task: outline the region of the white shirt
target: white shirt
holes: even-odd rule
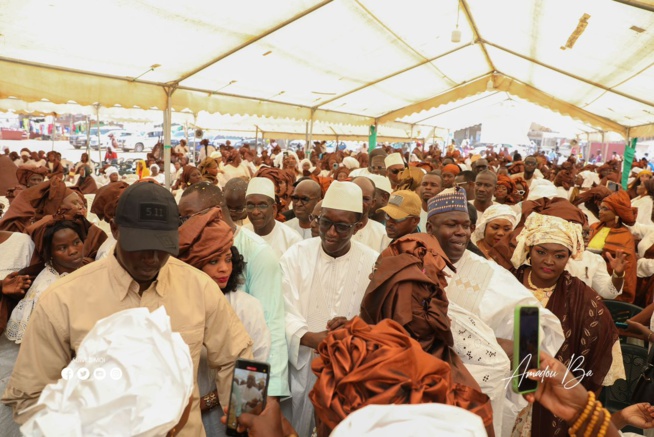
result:
[[[385,226],[380,223],[370,219],[369,218],[366,226],[360,230],[352,237],[352,241],[356,241],[361,243],[378,252],[384,251],[392,240],[387,236]]]
[[[269,357],[271,346],[271,334],[266,323],[263,307],[260,301],[254,297],[241,290],[238,290],[224,294],[227,299],[253,341],[253,356],[255,360],[267,362]]]
[[[638,209],[636,223],[647,225],[654,225],[651,219],[653,207],[654,203],[650,195],[646,195],[637,197],[631,200],[631,205]]]
[[[361,302],[369,282],[369,276],[378,256],[378,252],[352,240],[350,251],[341,257],[333,258],[324,252],[321,239],[317,237],[299,242],[291,247],[282,257],[280,261],[283,276],[282,283],[286,312],[286,335],[289,354],[289,364],[292,399],[292,414],[291,423],[299,435],[304,436],[310,435],[313,425],[313,407],[307,396],[317,379],[311,370],[311,361],[315,356],[310,348],[300,345],[301,338],[308,332],[325,331],[327,322],[338,315],[349,319],[359,314]]]
[[[496,337],[510,340],[514,340],[514,309],[519,306],[537,306],[540,310],[541,340],[540,349],[553,356],[560,348],[564,341],[564,337],[560,321],[553,313],[542,306],[532,293],[528,290],[507,270],[495,263],[466,250],[460,260],[454,264],[456,273],[446,267],[445,271],[449,276],[448,285],[445,289],[448,299],[476,315],[492,329]],[[505,380],[506,397],[502,421],[504,428],[512,426],[518,413],[528,404],[522,397],[514,393]]]
[[[222,169],[224,172],[225,182],[233,178],[239,177],[244,178],[247,182],[251,177],[247,165],[243,162],[241,162],[238,167],[234,167],[233,165],[229,164],[225,164]]]
[[[114,247],[117,242],[111,233],[107,233],[107,238],[98,249],[95,260],[99,260],[105,258],[112,252]]]
[[[355,169],[354,170],[350,172],[349,177],[352,178],[360,176],[367,176],[372,174],[374,174],[369,171],[367,167]]]
[[[301,235],[303,239],[307,239],[312,238],[311,229],[309,228],[302,228],[300,225],[299,219],[296,217],[282,224],[286,225],[297,232],[297,233]]]
[[[18,271],[29,266],[32,258],[35,246],[31,238],[26,234],[17,232],[13,232],[6,241],[0,244],[0,253],[3,253],[0,257],[0,280],[4,279],[8,274]]]
[[[421,209],[420,216],[419,228],[420,232],[425,233],[427,232],[426,227],[426,226],[428,219],[428,211],[425,211]]]
[[[613,299],[622,293],[622,286],[619,291],[614,287],[611,277],[608,272],[606,262],[601,255],[585,250],[581,260],[574,260],[570,258],[565,268],[571,275],[580,279],[599,294],[603,299]]]
[[[273,249],[278,257],[280,257],[294,244],[302,240],[301,235],[289,227],[280,222],[275,219],[275,224],[271,232],[266,235],[260,235]],[[243,228],[254,231],[253,225],[250,223],[243,226]]]

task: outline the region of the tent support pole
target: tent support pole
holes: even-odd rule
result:
[[[308,125],[308,137],[305,146],[305,154],[307,154],[310,149],[310,145],[312,144],[313,126],[314,120],[315,109],[311,109],[311,116]]]
[[[102,145],[100,141],[100,117],[99,115],[100,103],[99,103],[94,104],[94,105],[96,112],[97,133],[98,141],[99,163],[100,168],[102,168],[103,167],[102,162],[103,162],[102,155]],[[87,137],[89,146],[90,148],[90,136]]]
[[[165,180],[165,187],[169,189],[172,183],[170,170],[171,160],[171,132],[172,118],[171,97],[176,88],[173,87],[164,87],[164,91],[166,92],[166,107],[163,114],[163,129],[164,145],[163,149],[164,155],[163,157],[164,165],[163,171]]]

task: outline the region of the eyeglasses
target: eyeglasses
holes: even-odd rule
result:
[[[332,222],[332,221],[323,217],[318,217],[318,222],[320,231],[325,232],[329,231],[333,226],[338,234],[345,234],[351,230],[358,222],[351,224],[339,222],[339,223]]]
[[[190,219],[192,217],[206,213],[213,208],[215,206],[211,206],[192,214],[184,216],[180,216],[180,225],[184,223]]]
[[[516,193],[521,196],[525,196],[523,195],[527,192],[524,190],[517,190]]]
[[[267,211],[272,205],[268,203],[260,203],[258,204],[246,204],[246,210],[251,212],[257,209],[260,211]]]
[[[319,216],[317,216],[310,214],[308,217],[310,222],[317,221],[319,218]]]
[[[404,169],[392,169],[394,170],[389,170],[392,174],[396,175]]]
[[[456,183],[457,187],[462,187],[462,188],[467,186],[470,183],[468,182],[458,182]]]
[[[303,203],[301,204],[306,204],[315,199],[316,198],[311,198],[306,196],[302,196],[292,195],[291,198],[294,204]]]

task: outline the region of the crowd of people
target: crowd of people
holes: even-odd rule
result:
[[[6,206],[0,213],[0,382],[2,435],[13,437],[37,410],[49,408],[39,396],[51,384],[56,384],[97,322],[126,309],[165,307],[172,331],[180,333],[193,361],[194,388],[185,415],[169,434],[222,436],[236,359],[254,359],[271,365],[265,410],[259,381],[244,373],[236,386],[247,403],[238,406],[238,423],[253,436],[365,435],[403,421],[405,429],[434,429],[434,435],[542,436],[583,435],[614,436],[627,425],[642,429],[654,428],[654,400],[640,399],[612,414],[598,401],[604,389],[627,377],[620,338],[648,347],[654,342],[654,180],[647,160],[634,161],[626,189],[621,188],[623,164],[618,158],[599,165],[579,162],[574,155],[559,165],[542,153],[523,157],[502,152],[465,156],[456,150],[420,146],[405,154],[385,145],[369,150],[328,152],[320,141],[307,151],[282,150],[277,144],[260,152],[248,146],[212,146],[204,142],[197,166],[189,163],[187,147],[181,142],[166,164],[160,144],[137,165],[137,175],[122,176],[110,162],[96,170],[85,152],[78,163],[63,162],[56,152],[41,154],[27,150],[0,155],[0,199]],[[524,397],[511,391],[516,307],[539,307],[541,371],[539,390]],[[624,328],[617,327],[606,304],[611,299],[640,307]],[[171,174],[171,187],[165,187],[165,169]]]

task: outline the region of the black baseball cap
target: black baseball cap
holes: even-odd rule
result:
[[[124,190],[119,199],[114,220],[119,229],[119,243],[122,250],[130,252],[145,250],[154,250],[165,251],[177,257],[179,250],[179,211],[173,195],[165,188],[155,182],[137,182]]]

